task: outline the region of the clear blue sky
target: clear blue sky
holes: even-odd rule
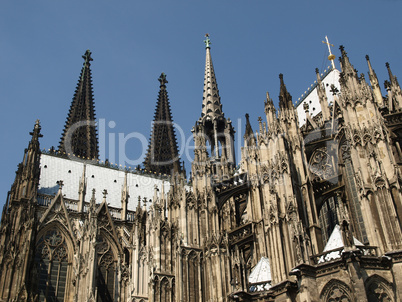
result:
[[[387,79],[385,62],[390,62],[393,73],[402,78],[402,18],[402,1],[396,0],[337,1],[203,0],[124,1],[120,0],[18,1],[5,0],[0,2],[0,57],[1,143],[0,205],[2,205],[14,179],[14,173],[28,143],[35,119],[40,119],[44,136],[41,140],[41,148],[57,147],[83,62],[81,56],[90,48],[94,60],[92,64],[94,93],[97,117],[105,120],[107,127],[111,121],[115,121],[115,128],[106,127],[107,140],[110,135],[139,133],[148,139],[159,87],[158,78],[161,72],[165,72],[169,82],[167,86],[174,120],[184,131],[186,139],[191,135],[191,128],[200,116],[201,110],[205,58],[204,35],[209,32],[212,43],[211,51],[225,116],[231,118],[236,129],[244,130],[244,114],[248,112],[255,131],[258,116],[264,116],[263,104],[267,90],[277,104],[279,89],[278,73],[283,73],[286,85],[295,102],[315,79],[315,68],[322,70],[330,63],[325,60],[327,48],[321,42],[326,34],[335,46],[334,53],[339,56],[339,45],[344,45],[355,68],[367,75],[367,67],[364,55],[368,54],[381,83]],[[132,139],[125,144],[127,155],[133,160],[142,153],[140,141]],[[185,167],[190,171],[188,160]],[[238,132],[237,143],[242,134]]]

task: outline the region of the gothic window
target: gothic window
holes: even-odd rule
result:
[[[320,301],[331,302],[351,302],[352,300],[350,296],[350,291],[347,285],[344,283],[338,280],[333,279],[327,283],[322,291]]]
[[[364,243],[368,242],[367,234],[365,229],[362,212],[358,195],[358,189],[355,178],[361,182],[359,173],[356,175],[351,158],[350,150],[350,146],[348,142],[344,141],[340,147],[340,155],[342,159],[344,166],[344,177],[346,186],[349,190],[346,190],[348,197],[351,212],[352,224],[353,228],[358,239]]]
[[[189,297],[188,301],[192,302],[195,301],[199,301],[199,263],[197,255],[193,252],[188,255],[187,270],[188,268],[188,297]]]
[[[377,275],[376,275],[371,277],[368,281],[366,285],[366,287],[368,302],[392,302],[394,301],[392,297],[392,291],[385,280]]]
[[[37,266],[37,292],[39,297],[39,301],[64,301],[68,262],[68,249],[66,239],[58,229],[53,229],[47,231],[39,240],[36,247],[35,262]]]
[[[160,285],[161,293],[160,301],[163,302],[170,302],[171,300],[170,301],[171,296],[171,292],[172,292],[169,285],[169,281],[165,278],[161,281]]]
[[[310,171],[314,174],[321,179],[329,180],[333,175],[334,177],[334,170],[332,162],[332,157],[327,153],[327,149],[326,147],[322,147],[322,148],[317,149],[312,156],[310,160]]]
[[[110,243],[103,237],[98,237],[97,252],[98,268],[97,273],[97,282],[98,302],[113,302],[116,292],[116,288],[115,284],[116,278],[116,262],[114,256]]]

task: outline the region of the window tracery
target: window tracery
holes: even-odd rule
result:
[[[60,230],[56,229],[51,229],[46,232],[39,240],[36,247],[35,261],[37,266],[37,290],[39,298],[39,301],[64,301],[65,294],[68,263],[68,247],[66,241],[66,239]]]
[[[98,298],[98,302],[110,302],[114,301],[115,292],[116,264],[115,258],[109,242],[103,237],[99,235],[97,246],[98,272],[97,276]]]

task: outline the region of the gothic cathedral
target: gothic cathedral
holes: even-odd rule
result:
[[[386,96],[382,94],[379,81],[367,55],[368,81],[354,69],[344,48],[340,47],[340,72],[333,66],[324,74],[318,73],[314,87],[301,101],[294,103],[281,73],[278,110],[268,93],[264,104],[265,120],[259,118],[259,131],[253,131],[247,113],[244,141],[238,163],[235,158],[234,129],[231,120],[224,115],[211,56],[210,38],[206,36],[206,56],[202,111],[192,130],[195,145],[194,158],[189,179],[179,155],[167,91],[167,76],[160,74],[160,87],[151,136],[143,167],[123,168],[100,160],[91,75],[91,51],[86,51],[82,69],[58,148],[40,149],[41,124],[36,122],[2,212],[0,231],[0,301],[155,302],[278,301],[345,301],[379,301],[396,302],[402,300],[402,89],[387,62],[389,80],[385,81]],[[335,75],[333,82],[329,82],[330,75]]]

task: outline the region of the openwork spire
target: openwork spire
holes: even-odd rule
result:
[[[99,155],[97,132],[95,124],[95,113],[91,72],[90,67],[90,63],[93,59],[91,57],[91,53],[88,49],[83,56],[84,62],[79,79],[64,128],[59,147],[59,151],[68,154],[78,156],[87,159],[97,159]]]
[[[211,57],[210,48],[211,42],[208,34],[206,34],[205,44],[206,46],[206,54],[205,73],[204,78],[203,99],[201,119],[209,115],[212,119],[216,116],[223,116],[222,110],[222,106],[220,100],[219,92],[216,79],[212,61]]]
[[[166,86],[168,82],[164,73],[158,79],[160,83],[160,89],[156,108],[155,112],[151,137],[144,164],[145,169],[154,173],[158,173],[170,175],[182,172],[175,133],[174,131],[173,122]]]

